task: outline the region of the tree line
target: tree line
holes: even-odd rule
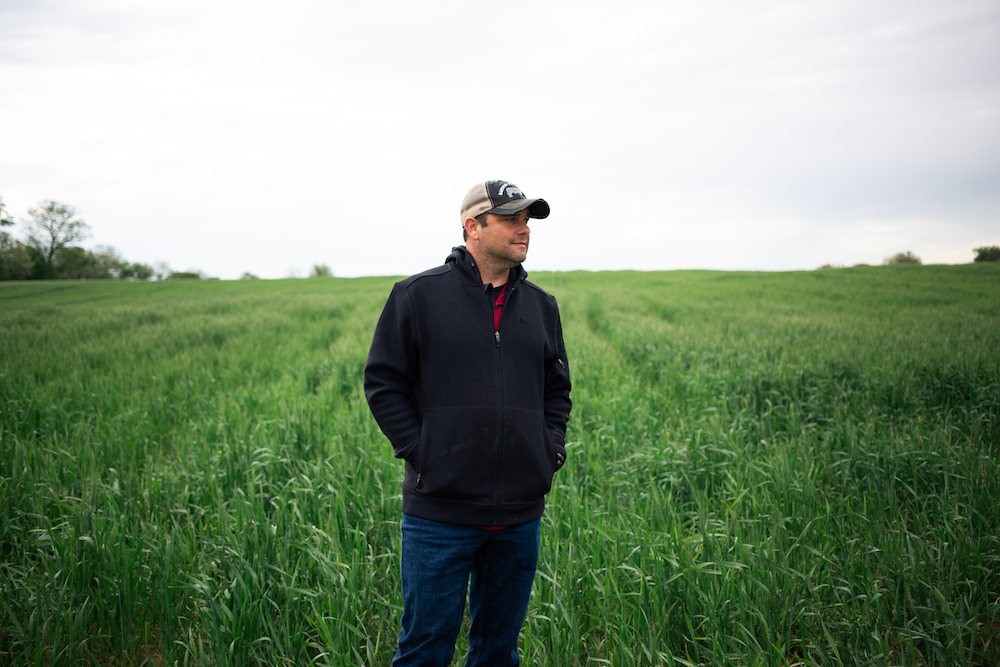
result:
[[[15,225],[0,196],[0,280],[75,279],[109,279],[142,280],[176,278],[205,278],[200,272],[174,272],[163,262],[157,262],[155,266],[138,262],[130,263],[111,246],[99,246],[92,251],[73,244],[89,237],[89,226],[77,217],[77,212],[72,206],[52,200],[43,200],[38,206],[28,209],[28,219],[23,221],[27,228],[25,240],[17,240],[5,228]],[[986,246],[972,249],[975,254],[974,262],[1000,262],[1000,246]],[[908,250],[885,259],[883,264],[922,264],[921,259]],[[318,264],[314,266],[310,277],[326,277],[334,275],[328,265]],[[249,272],[243,274],[242,279],[253,279],[257,277]],[[829,264],[819,268],[835,268]]]
[[[987,262],[995,262],[1000,261],[1000,246],[985,246],[972,249],[975,254],[973,261],[974,263]],[[921,259],[910,251],[905,251],[885,259],[883,263],[887,265],[922,264]]]
[[[6,229],[14,225],[14,219],[9,216],[4,202],[0,196],[0,280],[79,279],[114,279],[137,280],[164,279],[173,275],[166,263],[159,262],[154,266],[139,262],[129,262],[112,247],[102,246],[89,250],[74,244],[89,237],[90,226],[77,217],[77,212],[72,206],[52,200],[46,200],[27,210],[28,218],[22,221],[26,227],[24,240],[17,239]]]

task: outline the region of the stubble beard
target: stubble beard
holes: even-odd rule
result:
[[[529,243],[528,239],[525,239],[523,252],[519,246],[512,243],[508,243],[505,249],[507,251],[503,254],[503,258],[506,262],[506,268],[512,268],[526,260]]]
[[[525,239],[525,244],[522,257],[522,251],[513,243],[509,241],[498,249],[491,249],[483,248],[485,257],[484,258],[493,266],[500,270],[512,268],[523,262],[526,258],[528,248],[530,243],[529,239]]]
[[[523,256],[519,246],[512,243],[509,246],[511,261],[515,262],[515,265],[520,263],[526,260],[529,244],[529,240],[526,236],[524,240]]]

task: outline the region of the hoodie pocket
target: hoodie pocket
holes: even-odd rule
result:
[[[539,411],[516,409],[508,409],[505,421],[505,449],[503,457],[502,484],[502,499],[504,503],[515,504],[535,503],[549,492],[556,467],[556,447],[546,426],[543,413]]]
[[[421,482],[416,492],[441,499],[488,504],[493,502],[494,487],[493,478],[496,465],[497,441],[495,411],[485,408],[440,408],[424,411],[417,467]]]

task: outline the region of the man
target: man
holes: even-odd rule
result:
[[[521,264],[527,256],[530,218],[546,218],[551,210],[544,199],[529,199],[507,180],[476,184],[462,202],[461,217],[466,245],[454,248],[443,266],[413,276],[394,285],[375,331],[365,370],[365,391],[371,410],[404,465],[401,569],[404,609],[394,666],[450,665],[468,594],[471,622],[467,666],[518,665],[517,638],[523,622],[538,559],[540,520],[553,475],[565,460],[565,430],[571,407],[569,373],[556,299],[528,281]]]

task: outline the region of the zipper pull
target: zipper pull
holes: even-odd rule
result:
[[[495,346],[496,348],[500,348],[500,335],[499,331],[495,331]]]

